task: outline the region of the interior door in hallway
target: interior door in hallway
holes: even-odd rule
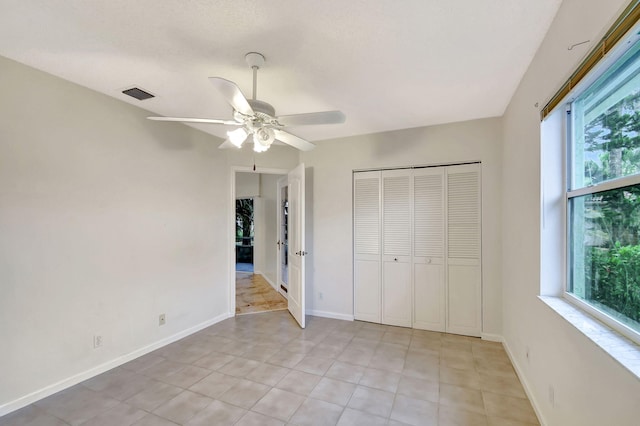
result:
[[[288,218],[289,222],[288,229],[289,234],[288,239],[289,243],[288,256],[288,273],[289,277],[288,288],[288,310],[303,329],[305,326],[305,257],[306,253],[305,248],[305,171],[304,164],[302,163],[288,173]]]
[[[288,237],[289,233],[288,228],[289,225],[288,220],[288,185],[287,176],[284,176],[278,180],[277,189],[277,224],[278,228],[277,233],[277,263],[276,270],[278,291],[286,298],[288,290]]]

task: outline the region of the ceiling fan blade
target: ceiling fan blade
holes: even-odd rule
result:
[[[291,146],[303,151],[309,151],[314,149],[315,145],[299,137],[287,132],[277,129],[273,129],[275,134],[275,138],[280,141]]]
[[[331,124],[337,124],[344,123],[346,119],[345,114],[340,111],[326,111],[324,112],[306,113],[300,114],[288,115],[277,117],[277,121],[281,124],[285,126],[314,125]]]
[[[227,149],[234,148],[238,149],[238,147],[232,144],[230,140],[228,138],[217,148],[222,149]]]
[[[212,124],[237,125],[242,125],[242,123],[239,123],[233,120],[208,119],[200,118],[176,117],[149,116],[148,119],[156,121],[181,122],[195,123]]]
[[[252,108],[249,104],[246,98],[235,83],[219,77],[209,77],[210,82],[217,88],[231,106],[237,111],[245,115],[253,116],[255,114]]]

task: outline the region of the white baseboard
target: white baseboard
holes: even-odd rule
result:
[[[483,341],[484,340],[495,342],[504,343],[504,339],[503,336],[495,334],[489,333],[481,333],[481,337]]]
[[[342,314],[331,312],[315,310],[306,310],[306,314],[308,315],[320,317],[336,319],[350,321],[354,321],[354,315]]]
[[[510,349],[506,339],[503,339],[502,343],[509,358],[516,372],[516,373],[522,384],[526,394],[532,406],[541,425],[541,426],[545,426],[548,424],[539,408],[539,404],[537,400],[531,390],[531,386],[524,375],[520,366],[516,361],[516,360]]]
[[[0,416],[5,415],[38,401],[60,391],[75,385],[112,369],[153,351],[197,332],[201,330],[233,316],[228,313],[224,313],[218,316],[187,329],[129,353],[67,378],[16,399],[7,403],[0,405]]]

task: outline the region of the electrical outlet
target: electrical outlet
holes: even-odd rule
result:
[[[101,347],[103,344],[103,337],[100,335],[94,335],[94,349],[97,348]]]
[[[160,326],[165,325],[166,322],[166,318],[165,314],[160,314],[159,317],[159,324]]]

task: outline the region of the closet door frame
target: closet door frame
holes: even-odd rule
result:
[[[475,162],[456,165],[414,167],[368,171],[353,171],[353,227],[354,283],[354,319],[378,323],[472,336],[481,336],[483,326],[482,225],[481,162]],[[477,209],[477,255],[450,257],[449,196],[449,175],[466,170],[477,172],[475,193]],[[430,170],[425,174],[442,174],[442,240],[443,250],[441,259],[433,255],[416,255],[415,238],[415,176],[421,174],[420,170]],[[384,221],[384,176],[409,176],[409,199],[407,211],[410,226],[408,255],[385,254]],[[358,253],[356,237],[356,180],[372,177],[377,178],[378,249],[376,253]],[[408,264],[408,273],[403,268],[398,269],[403,274],[408,274],[409,300],[407,306],[407,318],[385,318],[385,273],[402,264]],[[419,317],[419,298],[426,294],[432,294],[437,299],[440,312],[435,315],[440,319]],[[432,288],[416,290],[417,275],[432,269],[427,274],[436,282],[441,282],[442,287],[438,289],[438,284],[433,284]],[[359,302],[365,297],[371,306],[363,312]],[[468,289],[473,291],[461,294],[461,298],[453,302],[452,298]],[[467,288],[461,288],[465,278],[470,280]],[[464,277],[452,285],[451,278]],[[437,271],[438,264],[442,270]]]

